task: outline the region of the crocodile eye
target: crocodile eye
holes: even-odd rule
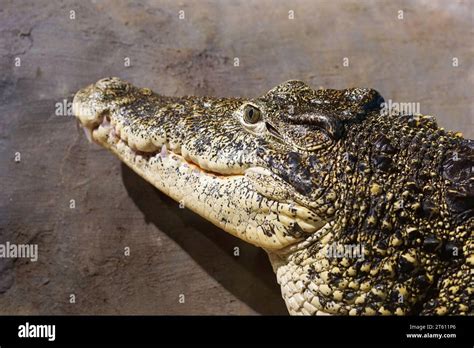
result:
[[[260,110],[255,107],[251,105],[246,105],[244,110],[244,114],[243,117],[245,122],[249,124],[254,124],[260,121],[261,119],[261,114]]]

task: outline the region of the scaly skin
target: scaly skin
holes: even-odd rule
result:
[[[157,188],[229,233],[266,250],[276,273],[283,297],[291,314],[393,315],[414,314],[472,314],[472,272],[474,260],[472,234],[474,223],[474,142],[439,128],[431,116],[383,115],[379,107],[383,99],[372,89],[316,90],[299,81],[287,81],[256,99],[196,97],[175,98],[160,96],[147,89],[140,89],[116,78],[107,78],[81,90],[74,97],[73,111],[94,141],[116,154],[122,161]]]

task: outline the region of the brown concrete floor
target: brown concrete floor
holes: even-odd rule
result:
[[[286,314],[285,308],[267,258],[262,251],[238,241],[167,198],[137,176],[107,152],[87,143],[83,135],[77,132],[74,117],[55,115],[55,104],[71,97],[76,90],[105,76],[114,75],[167,95],[206,94],[229,96],[255,96],[288,79],[302,79],[316,87],[342,88],[356,86],[376,88],[385,98],[400,102],[419,102],[423,113],[435,115],[445,128],[463,131],[467,137],[473,138],[473,1],[324,1],[295,1],[290,5],[285,1],[146,1],[136,5],[125,1],[14,1],[1,0],[0,12],[0,243],[38,243],[39,261],[0,259],[0,314]],[[21,163],[14,163],[15,152],[21,152]],[[240,247],[240,257],[232,256],[235,246]],[[76,304],[69,303],[69,294],[76,294]],[[452,67],[453,56],[459,58],[459,67]],[[125,258],[123,251],[128,245],[132,254]],[[343,57],[349,58],[349,67],[342,67]],[[126,56],[130,58],[131,67],[123,67]],[[76,209],[69,209],[70,199],[75,199]],[[397,19],[399,9],[404,11],[404,20]],[[178,303],[180,293],[185,295],[185,304]],[[21,67],[14,67],[16,57],[21,58]],[[289,10],[294,10],[295,20],[288,19]],[[185,20],[178,19],[180,9],[185,12]],[[233,66],[235,56],[240,59],[240,67]],[[71,9],[75,11],[76,19],[69,19]]]

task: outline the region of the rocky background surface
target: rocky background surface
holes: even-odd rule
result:
[[[21,259],[0,259],[0,314],[287,314],[280,292],[265,253],[226,234],[158,192],[107,152],[90,143],[77,131],[75,119],[60,107],[70,102],[75,91],[103,77],[116,76],[167,95],[255,96],[288,79],[302,79],[316,87],[343,88],[355,86],[376,88],[388,101],[420,103],[421,113],[436,115],[442,126],[474,138],[473,113],[473,1],[372,1],[362,0],[280,1],[145,1],[139,3],[123,1],[16,1],[0,0],[0,243],[38,243],[39,257],[37,262]],[[350,66],[344,66],[344,58],[348,58]],[[128,246],[131,255],[123,255]],[[238,246],[240,256],[233,255]]]

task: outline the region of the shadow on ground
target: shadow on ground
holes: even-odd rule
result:
[[[271,315],[284,315],[288,314],[266,252],[239,240],[210,223],[188,209],[180,209],[176,202],[159,191],[122,163],[122,178],[129,196],[144,215],[147,223],[151,223],[181,246],[203,269],[231,293],[259,313]],[[239,247],[240,257],[234,257],[232,253],[236,246]]]

